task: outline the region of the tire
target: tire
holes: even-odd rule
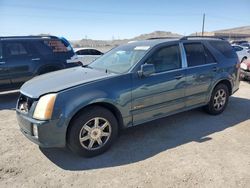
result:
[[[92,157],[103,153],[108,150],[113,143],[117,137],[118,133],[118,124],[117,120],[114,115],[110,111],[105,108],[97,106],[93,106],[88,108],[87,108],[80,112],[72,121],[70,125],[69,129],[67,133],[67,144],[70,150],[79,155],[85,157]]]
[[[222,113],[225,109],[228,103],[229,96],[229,92],[228,87],[224,84],[218,84],[214,89],[211,96],[210,100],[207,106],[205,106],[205,108],[206,112],[212,115],[217,115]]]

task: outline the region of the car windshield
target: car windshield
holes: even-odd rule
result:
[[[146,54],[150,47],[148,46],[139,46],[131,45],[126,45],[120,46],[118,47],[113,49],[102,56],[90,64],[89,67],[96,69],[99,69],[104,70],[107,72],[121,73],[125,73],[134,65]]]

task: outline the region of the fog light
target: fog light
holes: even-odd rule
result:
[[[37,125],[33,124],[33,137],[34,135],[37,139],[38,137],[38,129]]]

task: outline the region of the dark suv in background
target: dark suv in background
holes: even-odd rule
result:
[[[19,37],[0,37],[0,91],[3,91],[20,88],[23,83],[35,76],[54,71],[74,66],[77,64],[70,64],[66,63],[66,60],[71,58],[74,54],[72,47],[66,39],[53,36],[29,36],[23,37],[17,36]]]

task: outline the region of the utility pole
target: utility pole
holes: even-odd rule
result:
[[[203,18],[202,31],[202,37],[204,35],[204,31],[205,19],[205,13],[203,14]]]

